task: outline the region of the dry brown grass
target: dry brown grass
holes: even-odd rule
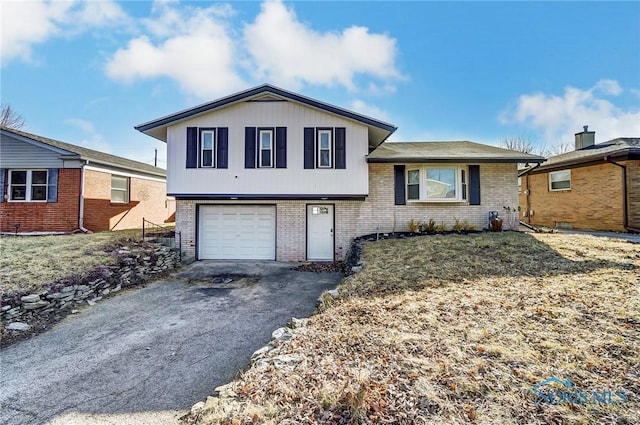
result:
[[[119,240],[130,237],[135,238],[141,238],[140,230],[123,231],[82,234],[46,236],[3,236],[0,240],[0,296],[9,293],[21,293],[40,290],[43,286],[62,278],[81,275],[100,265],[110,265],[116,260],[106,252],[104,248]]]
[[[437,236],[375,242],[364,246],[364,270],[344,281],[341,298],[313,318],[293,339],[281,345],[278,354],[294,354],[302,360],[292,368],[279,369],[268,363],[254,366],[230,385],[236,395],[203,414],[198,424],[297,423],[536,424],[634,424],[640,422],[640,301],[639,290],[640,246],[624,241],[576,235],[503,233],[465,236]],[[534,405],[532,386],[551,376],[570,378],[578,388],[587,391],[624,391],[630,401],[621,405],[581,404]]]

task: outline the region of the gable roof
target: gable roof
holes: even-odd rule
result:
[[[268,84],[264,84],[259,86],[194,107],[135,126],[134,128],[148,135],[165,142],[167,141],[167,127],[177,122],[240,102],[250,100],[262,101],[287,99],[322,111],[362,123],[369,127],[369,143],[373,148],[385,140],[397,129],[394,125],[357,113],[304,96]]]
[[[530,172],[535,173],[552,169],[572,167],[586,164],[606,161],[606,158],[613,159],[640,159],[640,138],[618,138],[609,141],[597,144],[581,149],[550,157],[541,166]]]
[[[0,126],[0,134],[3,136],[11,136],[19,140],[46,148],[61,154],[65,159],[70,160],[75,159],[82,160],[86,160],[92,163],[148,174],[164,178],[166,177],[166,172],[164,169],[140,162],[67,143],[22,131]]]
[[[439,141],[437,142],[385,142],[368,155],[367,162],[372,163],[427,163],[494,163],[498,162],[507,163],[539,163],[544,161],[543,157],[468,141]]]

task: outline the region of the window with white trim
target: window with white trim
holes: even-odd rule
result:
[[[9,170],[9,201],[39,202],[38,201],[46,202],[47,198],[48,170]]]
[[[201,130],[200,136],[201,138],[200,144],[201,148],[201,167],[214,167],[215,161],[214,155],[215,149],[215,130]]]
[[[111,203],[129,203],[129,177],[113,175],[111,177]]]
[[[264,168],[273,168],[273,130],[259,130],[259,167]]]
[[[407,200],[420,200],[420,172],[419,168],[414,170],[408,170],[407,175]]]
[[[317,145],[318,153],[317,151],[318,165],[319,168],[332,168],[332,153],[333,149],[332,138],[332,130],[318,130],[318,141]]]
[[[467,197],[466,167],[458,166],[453,166],[432,165],[407,169],[407,200],[412,201],[435,202],[458,202],[465,201]]]
[[[571,170],[560,170],[562,171],[550,172],[549,175],[549,190],[552,191],[571,190]]]

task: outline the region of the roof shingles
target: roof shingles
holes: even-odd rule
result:
[[[543,162],[544,158],[538,156],[468,141],[447,141],[445,142],[385,142],[376,149],[368,156],[367,161],[371,163],[383,163],[398,162],[413,163],[436,162],[458,162],[462,163],[475,162],[499,162],[522,163],[530,162],[535,163]]]

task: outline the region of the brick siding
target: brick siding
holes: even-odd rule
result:
[[[142,217],[159,225],[172,220],[175,209],[175,201],[167,199],[165,182],[132,177],[130,179],[129,203],[111,203],[111,173],[89,170],[85,170],[85,190],[84,227],[93,231],[117,230],[137,228],[142,228]]]
[[[437,204],[419,203],[402,206],[394,206],[394,185],[393,164],[369,164],[369,195],[365,201],[226,201],[178,200],[176,207],[176,229],[182,232],[183,249],[189,255],[195,255],[196,245],[196,205],[219,204],[263,204],[276,205],[277,213],[277,233],[276,260],[281,261],[304,261],[306,254],[306,204],[330,204],[335,206],[335,255],[337,259],[343,259],[354,237],[375,232],[407,231],[410,219],[428,221],[431,217],[438,222],[445,222],[449,227],[453,225],[455,218],[466,219],[481,229],[486,227],[489,211],[498,211],[502,217],[511,214],[512,218],[517,220],[517,212],[509,213],[502,207],[509,207],[513,212],[517,207],[517,190],[516,186],[517,172],[515,164],[480,164],[482,204],[477,206],[470,206],[465,203],[455,204]],[[505,227],[509,227],[506,220]]]
[[[38,232],[42,231],[63,232],[73,231],[78,228],[79,204],[79,197],[81,182],[81,169],[59,169],[58,196],[57,202],[0,202],[0,227],[2,232],[15,232],[15,224],[20,223],[19,232]]]
[[[526,187],[526,177],[522,177],[522,191],[520,195],[521,219],[534,225],[554,227],[559,223],[568,223],[572,228],[611,231],[625,231],[623,221],[622,168],[606,163],[571,169],[571,189],[564,191],[549,191],[549,173],[530,174],[529,179],[529,208],[534,214],[527,218],[523,213],[527,210]],[[629,225],[634,226],[640,225],[640,161],[620,162],[627,165],[627,174],[629,217]]]

